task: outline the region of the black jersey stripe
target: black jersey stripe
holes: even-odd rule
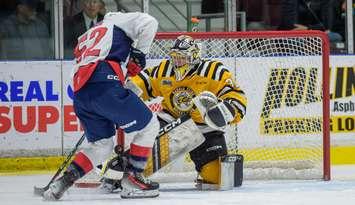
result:
[[[235,90],[236,92],[241,94],[244,95],[245,95],[245,92],[243,90],[237,89],[239,90]]]
[[[156,73],[157,78],[159,78],[163,77],[163,73],[165,68],[167,64],[167,60],[162,61],[160,64],[159,63],[157,74]]]
[[[233,88],[233,87],[229,85],[225,85],[223,88],[218,91],[216,96],[221,96],[231,91],[233,91],[243,95],[245,95],[244,91],[239,89]]]
[[[157,66],[155,66],[152,71],[151,73],[151,77],[156,78],[157,78],[157,72],[159,67]]]
[[[206,63],[206,61],[202,61],[204,62],[200,63],[199,68],[198,66],[197,74],[200,75],[202,71],[204,66]]]
[[[212,62],[210,61],[206,61],[203,66],[200,73],[200,76],[206,77],[208,73],[209,68]]]
[[[242,93],[241,92],[234,89],[229,89],[231,90],[228,90],[223,93],[220,94],[222,95],[216,95],[218,96],[222,96],[232,92],[238,93]]]
[[[163,69],[162,76],[160,77],[167,77],[167,73],[169,66],[169,65],[170,64],[168,60],[165,64],[165,65]]]
[[[241,102],[240,100],[233,98],[228,98],[224,100],[230,101],[229,102],[232,106],[236,108],[242,117],[245,115],[246,111],[246,105]],[[243,108],[240,108],[236,105],[234,105],[234,102],[241,106]]]
[[[220,63],[219,61],[215,66],[214,70],[213,71],[212,78],[213,80],[217,80],[216,78],[217,70],[218,72],[221,68],[218,67],[222,65],[221,61]]]
[[[154,97],[152,93],[152,87],[151,87],[149,79],[148,79],[141,73],[138,74],[138,75],[143,82],[146,89],[147,93],[149,97]]]
[[[204,77],[208,77],[210,73],[213,73],[216,68],[216,63],[217,65],[216,61],[210,61],[210,62],[207,68],[206,69],[204,76]],[[212,76],[211,74],[210,76]]]
[[[148,89],[150,88],[149,79],[145,79],[147,78],[141,73],[138,74],[138,75],[143,82],[144,82],[144,86]]]
[[[167,68],[167,72],[166,77],[173,77],[174,75],[174,70],[172,65],[170,61],[169,60],[169,64]]]
[[[143,72],[149,76],[150,76],[149,70],[148,69],[145,69],[141,72]]]
[[[218,77],[218,81],[220,81],[222,78],[224,74],[224,73],[229,72],[227,69],[223,68],[222,69]]]
[[[203,73],[200,74],[204,77],[207,77],[211,69],[212,65],[214,62],[215,61],[209,61],[208,64],[204,69]]]
[[[216,96],[220,96],[224,94],[225,94],[226,90],[227,91],[235,89],[233,87],[229,85],[225,85],[223,88],[218,91]]]

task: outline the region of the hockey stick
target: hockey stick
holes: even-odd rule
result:
[[[160,128],[158,135],[156,138],[157,139],[159,138],[173,129],[178,126],[185,122],[191,118],[189,115],[184,115],[181,117],[176,119],[169,123],[164,126],[165,127]]]
[[[34,187],[34,195],[41,196],[43,196],[43,193],[49,189],[49,187],[58,176],[61,173],[71,160],[71,159],[76,152],[78,148],[82,143],[85,138],[85,134],[82,135],[82,136],[76,144],[75,146],[68,155],[64,162],[61,165],[55,174],[51,179],[48,184],[44,187]]]

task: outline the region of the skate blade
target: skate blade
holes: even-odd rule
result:
[[[121,192],[121,198],[125,199],[140,198],[154,198],[159,196],[159,190],[143,190],[145,191],[140,190],[136,190],[132,191],[133,190],[127,190],[123,189]]]
[[[49,186],[44,187],[43,188],[41,187],[34,187],[34,195],[37,196],[43,196],[44,192],[48,190],[49,188]]]
[[[217,184],[213,184],[209,183],[197,182],[199,183],[195,184],[195,186],[198,190],[207,191],[211,191],[220,190],[220,186]]]
[[[112,189],[107,189],[103,187],[99,187],[96,189],[97,193],[104,194],[120,193],[121,191],[121,189],[120,188]]]
[[[44,191],[43,197],[43,201],[58,201],[59,199],[53,195],[51,191],[49,190],[45,192]]]

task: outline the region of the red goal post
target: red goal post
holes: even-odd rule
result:
[[[295,176],[290,178],[321,178],[325,180],[330,180],[330,134],[329,125],[330,121],[329,98],[329,44],[327,36],[323,31],[272,31],[250,32],[207,32],[185,33],[158,33],[148,55],[148,66],[156,65],[161,59],[168,58],[168,53],[174,39],[181,34],[192,36],[201,46],[201,52],[202,58],[220,60],[234,73],[237,81],[245,91],[248,98],[247,114],[236,130],[232,127],[227,137],[229,148],[237,150],[245,156],[245,170],[254,170],[265,169],[265,175],[275,172],[276,178],[289,174]],[[304,169],[312,169],[311,173],[303,177]],[[285,167],[289,171],[284,171]]]

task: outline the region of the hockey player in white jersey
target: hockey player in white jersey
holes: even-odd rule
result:
[[[79,151],[62,176],[51,184],[48,190],[44,193],[43,197],[48,200],[59,200],[63,194],[73,183],[109,157],[113,150],[113,142],[112,138],[115,134],[115,125],[117,125],[127,133],[134,135],[130,148],[127,166],[121,183],[122,187],[121,198],[131,198],[154,197],[159,195],[159,185],[144,178],[142,174],[159,128],[159,123],[156,117],[140,99],[137,95],[124,87],[126,75],[135,75],[140,71],[139,67],[144,68],[145,64],[145,56],[149,51],[150,46],[157,30],[158,23],[152,16],[142,13],[122,13],[118,12],[105,15],[104,20],[78,38],[78,44],[74,51],[76,63],[73,76],[74,94],[73,102],[75,112],[83,126],[86,138],[89,142],[89,146]]]

